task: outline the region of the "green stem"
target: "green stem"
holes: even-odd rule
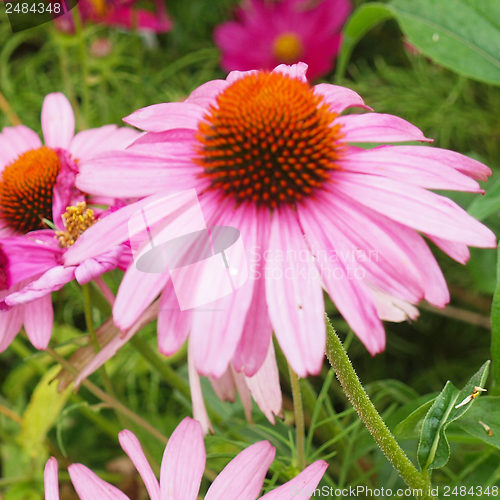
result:
[[[289,366],[289,373],[292,391],[294,411],[296,432],[297,463],[298,468],[302,471],[305,467],[305,433],[304,412],[300,385],[298,377],[290,365]]]
[[[430,494],[430,481],[425,474],[418,471],[403,451],[377,411],[361,384],[344,348],[333,327],[327,318],[327,356],[345,393],[361,419],[376,442],[393,466],[410,488],[417,489],[422,491],[421,499],[434,499]]]

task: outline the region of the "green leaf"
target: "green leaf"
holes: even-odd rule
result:
[[[479,399],[470,410],[465,417],[457,424],[466,432],[497,448],[500,448],[500,397],[487,396]],[[485,429],[484,425],[489,427]],[[489,428],[491,432],[488,431]]]
[[[32,457],[38,457],[46,455],[46,451],[44,443],[47,434],[54,424],[59,414],[62,410],[72,390],[72,384],[62,392],[58,392],[57,388],[58,382],[53,380],[60,370],[60,366],[54,366],[44,375],[33,392],[32,396],[23,416],[18,440],[23,449],[28,452]]]
[[[486,193],[482,196],[476,197],[467,210],[473,217],[480,221],[484,220],[489,216],[494,214],[500,210],[500,180],[497,176],[493,176],[495,179],[489,179],[485,186]]]
[[[341,50],[337,60],[336,80],[343,79],[349,59],[354,48],[361,38],[371,29],[379,23],[389,18],[393,17],[393,12],[386,4],[373,2],[362,5],[357,9],[349,19],[344,27],[343,34],[343,38]]]
[[[393,10],[402,30],[410,42],[424,54],[443,66],[465,76],[488,83],[500,85],[500,2],[496,0],[393,0],[390,5]]]
[[[493,385],[495,392],[500,390],[500,244],[499,246],[497,264],[497,283],[493,298],[491,314],[491,355],[493,364],[492,369],[493,381]]]
[[[407,439],[415,437],[419,435],[421,424],[433,403],[435,399],[434,398],[429,401],[423,404],[415,410],[406,418],[399,423],[394,430],[394,434],[398,437],[402,439]]]
[[[482,387],[486,380],[490,362],[486,361],[481,367],[469,380],[462,390],[459,391],[451,382],[447,382],[442,392],[438,395],[424,419],[421,431],[417,454],[418,461],[422,470],[433,469],[443,467],[448,461],[450,453],[449,444],[445,432],[448,425],[452,422],[462,417],[470,408],[476,399],[472,399],[467,404],[456,407],[472,394],[476,386]]]

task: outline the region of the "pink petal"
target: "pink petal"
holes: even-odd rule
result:
[[[69,149],[70,144],[73,137],[75,124],[73,111],[71,105],[66,97],[60,93],[51,93],[46,96],[43,103],[41,115],[41,120],[42,128],[45,144],[50,147],[57,148]]]
[[[419,315],[418,309],[408,302],[392,296],[380,290],[372,289],[372,294],[374,298],[378,315],[382,320],[396,322],[402,322],[410,319],[412,320],[416,319]]]
[[[146,457],[139,441],[135,435],[130,430],[123,430],[118,434],[120,445],[133,463],[143,480],[151,500],[161,500],[159,483]]]
[[[42,275],[41,277],[27,285],[18,292],[13,293],[5,298],[5,303],[10,306],[29,303],[60,289],[74,278],[74,268],[70,267],[56,266],[51,269]]]
[[[160,301],[157,326],[158,338],[158,349],[163,355],[170,356],[177,352],[186,340],[191,327],[192,315],[192,311],[181,311],[179,305],[172,283],[168,282],[165,286]]]
[[[406,183],[431,189],[443,189],[476,192],[482,191],[478,183],[466,175],[457,170],[453,166],[449,166],[431,157],[425,158],[419,153],[426,147],[420,147],[388,146],[381,146],[368,150],[362,150],[347,156],[338,163],[340,167],[351,172],[383,176]]]
[[[427,139],[419,129],[410,123],[403,119],[389,114],[369,113],[337,117],[333,123],[342,125],[341,131],[344,142],[390,142],[413,141],[421,141],[432,142],[432,139]]]
[[[371,108],[365,104],[362,98],[357,93],[350,89],[340,86],[323,83],[314,86],[314,93],[322,96],[325,102],[329,104],[330,110],[338,114],[339,114],[351,107],[360,107],[371,111]]]
[[[256,374],[250,377],[246,377],[246,383],[253,398],[261,410],[271,423],[275,423],[274,416],[282,414],[282,395],[279,378],[279,374],[277,366],[273,343],[270,341],[268,352],[264,362]]]
[[[164,103],[152,105],[138,110],[123,119],[128,124],[136,127],[140,129],[152,132],[160,132],[172,129],[181,129],[183,128],[196,130],[201,119],[205,111],[203,107],[190,103],[175,103]]]
[[[270,500],[289,500],[295,497],[306,500],[313,496],[316,488],[328,467],[328,463],[322,460],[318,460],[309,466],[293,479],[284,484],[261,497],[261,499]]]
[[[248,422],[252,423],[252,400],[250,392],[245,379],[244,375],[235,371],[231,366],[230,368],[234,381],[240,400],[244,410],[245,416]]]
[[[464,243],[468,245],[480,247],[494,247],[496,243],[495,235],[486,227],[469,215],[460,207],[450,199],[428,191],[419,187],[403,184],[394,180],[365,174],[361,175],[345,172],[335,172],[335,183],[332,187],[332,193],[339,191],[354,199],[359,201],[368,207],[414,229],[452,241]]]
[[[10,344],[22,327],[24,313],[24,306],[16,306],[7,311],[0,310],[0,353],[4,351]]]
[[[44,470],[44,478],[45,500],[59,500],[58,470],[58,463],[56,458],[52,457],[47,460]]]
[[[173,129],[162,132],[146,132],[140,135],[127,149],[133,149],[139,145],[158,143],[162,144],[166,142],[174,144],[185,143],[187,142],[192,144],[195,139],[196,133],[193,129]]]
[[[317,374],[321,368],[325,349],[326,340],[323,297],[318,273],[301,231],[295,214],[287,210],[275,212],[272,220],[269,247],[269,256],[266,263],[265,273],[266,279],[266,295],[271,321],[277,338],[284,353],[292,367],[299,376],[303,377],[310,373]]]
[[[205,500],[225,500],[229,499],[248,500],[255,500],[261,490],[267,471],[275,456],[275,448],[267,441],[261,441],[250,446],[242,451],[232,460],[227,465],[217,477],[210,487],[205,497]]]
[[[42,350],[46,349],[50,341],[53,324],[53,314],[52,299],[50,293],[38,299],[24,305],[24,326],[28,337],[33,346],[37,349]]]
[[[303,62],[298,62],[300,63],[290,65],[282,64],[279,65],[274,68],[273,72],[278,72],[286,75],[292,78],[295,78],[305,82],[307,82],[306,72],[307,74],[308,65]]]
[[[68,471],[72,482],[81,500],[129,500],[129,497],[124,494],[114,486],[108,483],[100,478],[88,468],[81,464],[73,464],[68,467]]]
[[[213,429],[205,407],[202,390],[201,388],[200,377],[194,365],[192,349],[192,343],[189,341],[188,350],[188,371],[190,390],[192,403],[193,415],[194,419],[200,423],[202,429],[203,435],[213,432]]]
[[[437,236],[427,235],[430,240],[439,248],[445,253],[458,262],[462,264],[466,264],[470,257],[470,253],[468,248],[465,244],[457,242],[453,242],[445,239],[440,238]]]
[[[211,377],[209,379],[212,386],[218,398],[222,401],[227,401],[234,402],[236,393],[235,390],[235,384],[231,367],[229,367],[223,375],[217,378]]]
[[[224,90],[228,86],[228,82],[224,80],[220,80],[212,80],[200,86],[193,91],[185,101],[186,102],[195,104],[204,108],[208,108],[209,105],[213,103],[217,95]]]
[[[41,141],[36,133],[24,125],[20,125],[13,127],[4,127],[0,135],[0,171],[2,171],[5,166],[15,160],[22,153],[41,147]]]
[[[186,417],[177,427],[170,437],[164,452],[161,468],[160,488],[162,499],[196,500],[205,466],[206,456],[201,426],[196,420]]]
[[[107,272],[116,268],[119,267],[120,259],[123,249],[119,244],[118,246],[102,254],[97,257],[84,260],[75,270],[75,277],[79,284],[85,284]]]

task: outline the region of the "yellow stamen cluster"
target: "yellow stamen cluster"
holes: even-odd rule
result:
[[[73,206],[67,207],[65,212],[62,216],[64,225],[66,229],[65,231],[57,231],[56,235],[58,239],[59,243],[62,248],[67,248],[74,244],[78,237],[95,222],[93,209],[88,209],[85,202],[80,202]]]

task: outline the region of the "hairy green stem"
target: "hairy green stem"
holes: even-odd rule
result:
[[[349,400],[380,448],[402,478],[410,488],[423,491],[417,498],[426,499],[434,499],[430,494],[430,481],[424,473],[420,473],[406,455],[386,425],[362,386],[344,348],[333,327],[327,317],[327,356]]]
[[[289,364],[288,366],[293,398],[294,414],[295,419],[296,435],[297,463],[298,468],[302,471],[305,467],[305,432],[304,413],[301,390],[299,380],[297,375]]]

